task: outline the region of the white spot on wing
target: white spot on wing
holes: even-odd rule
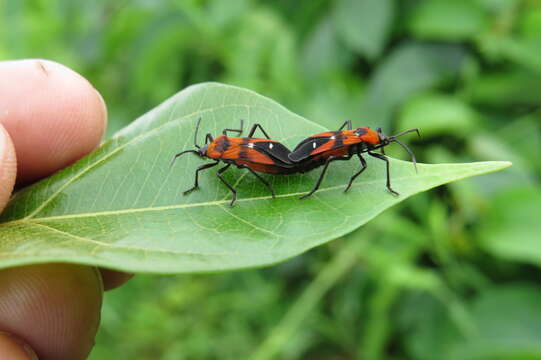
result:
[[[254,148],[254,143],[248,143],[247,147],[248,146],[250,148]]]
[[[336,136],[331,136],[330,138],[331,140],[335,140],[336,138]]]
[[[317,146],[315,140],[313,143],[313,147],[315,150],[316,146]]]
[[[273,143],[269,143],[269,148],[272,149],[273,147]]]

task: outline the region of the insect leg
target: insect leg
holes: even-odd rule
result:
[[[241,167],[239,168],[246,169],[252,173],[255,176],[268,188],[272,195],[273,200],[275,197],[275,192],[272,186],[262,177],[254,171],[254,170],[247,166],[239,166]]]
[[[254,134],[258,127],[260,129],[263,134],[264,134],[267,139],[270,139],[269,135],[266,132],[263,128],[259,123],[255,123],[257,124],[254,124],[250,131],[248,135],[248,137],[252,138]]]
[[[351,187],[353,182],[367,167],[367,165],[365,159],[362,157],[361,152],[358,152],[357,155],[358,156],[362,166],[362,168],[350,178],[349,182],[347,186],[344,191],[345,192],[347,192],[350,188]]]
[[[368,152],[369,155],[377,158],[382,160],[386,162],[386,182],[387,180],[386,186],[389,191],[393,194],[398,196],[400,194],[391,188],[390,181],[389,162],[388,158],[385,156],[377,153],[373,153],[369,151]]]
[[[186,195],[199,187],[198,184],[198,175],[200,171],[210,168],[218,164],[220,162],[216,161],[218,162],[205,164],[198,167],[195,173],[195,182],[193,187],[183,192],[183,195]]]
[[[342,125],[337,131],[339,131],[343,130],[343,129],[347,124],[347,129],[350,130],[352,130],[352,125],[351,120],[346,120],[348,121],[345,121]]]
[[[224,136],[228,136],[227,133],[227,131],[234,132],[238,133],[238,135],[241,135],[243,131],[243,121],[241,118],[240,123],[240,129],[230,129],[228,128],[223,130],[223,134]]]
[[[174,156],[170,164],[170,167],[172,167],[177,158],[183,155],[184,154],[189,153],[193,153],[199,156],[200,156],[199,152],[195,150],[185,150],[187,151],[183,151],[175,155]]]
[[[227,186],[232,193],[232,201],[230,202],[230,206],[233,206],[236,200],[237,194],[236,190],[234,189],[232,185],[231,185],[222,177],[222,173],[223,173],[229,168],[231,164],[227,164],[227,165],[219,169],[217,173],[217,177]]]
[[[213,142],[214,140],[211,134],[209,133],[207,133],[205,137],[205,146],[208,143],[209,144]]]
[[[322,171],[319,178],[314,187],[309,193],[302,196],[298,199],[304,199],[310,196],[315,192],[317,191],[322,181],[327,169],[329,165],[332,161],[344,160],[348,160],[352,157],[349,155],[345,157],[337,157],[331,156],[327,159],[325,163]]]

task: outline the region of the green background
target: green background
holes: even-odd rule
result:
[[[423,139],[407,138],[420,161],[428,163],[509,160],[515,165],[504,171],[464,181],[418,195],[388,211],[354,233],[274,267],[226,273],[163,277],[140,275],[105,297],[102,324],[91,359],[505,359],[541,359],[541,186],[541,2],[534,0],[345,0],[263,1],[247,0],[31,1],[0,0],[0,59],[39,57],[62,62],[84,75],[102,93],[109,107],[110,135],[187,85],[205,81],[216,81],[246,87],[270,97],[302,116],[333,129],[349,118],[357,125],[380,126],[389,134],[411,127],[420,127]],[[392,156],[406,158],[402,149],[388,148]]]

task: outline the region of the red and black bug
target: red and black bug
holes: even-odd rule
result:
[[[288,155],[290,150],[277,141],[271,139],[260,124],[254,124],[247,137],[229,137],[226,132],[235,132],[241,135],[243,131],[243,121],[241,120],[240,129],[224,129],[222,135],[214,139],[210,133],[207,133],[205,137],[205,143],[202,147],[197,144],[197,136],[201,120],[200,118],[197,123],[194,138],[194,144],[197,150],[186,150],[174,155],[171,166],[177,158],[186,153],[193,153],[202,158],[207,158],[215,160],[215,162],[202,165],[198,167],[195,173],[195,182],[193,187],[183,192],[184,196],[185,195],[198,188],[198,176],[200,171],[216,166],[220,161],[227,164],[217,171],[217,177],[228,187],[232,194],[231,206],[235,203],[237,190],[221,176],[232,164],[242,169],[247,169],[269,189],[274,199],[275,195],[274,190],[270,184],[256,172],[275,174],[289,174],[297,172],[296,166],[289,160]],[[258,127],[266,138],[252,138]]]
[[[367,127],[359,127],[352,129],[351,121],[347,121],[336,131],[326,132],[314,135],[300,142],[296,147],[287,157],[298,166],[297,172],[306,172],[318,167],[323,166],[321,174],[313,189],[307,194],[300,198],[303,199],[310,196],[317,191],[331,162],[349,160],[354,155],[358,155],[362,168],[350,178],[349,182],[344,191],[348,191],[355,179],[366,169],[367,165],[365,160],[361,154],[366,153],[371,156],[382,160],[386,162],[387,189],[393,194],[398,195],[398,193],[391,188],[389,169],[389,161],[384,152],[384,147],[395,141],[401,146],[411,155],[414,166],[417,172],[415,155],[408,147],[396,138],[400,136],[412,132],[416,132],[420,136],[418,129],[411,129],[404,131],[392,136],[387,136],[382,133],[380,128],[373,130]],[[381,154],[372,151],[380,149]],[[342,129],[347,126],[347,130]]]

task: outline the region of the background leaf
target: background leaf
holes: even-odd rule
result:
[[[345,43],[355,51],[365,56],[370,59],[374,59],[380,55],[387,41],[392,23],[394,8],[394,0],[338,0],[334,15],[334,23],[341,38]]]
[[[410,31],[420,38],[444,40],[458,40],[471,38],[484,31],[487,26],[487,14],[477,0],[456,0],[452,1],[440,0],[427,0],[420,3],[420,5],[409,18],[408,24]]]
[[[484,290],[467,304],[467,311],[473,324],[470,332],[460,331],[446,312],[444,307],[433,299],[426,296],[411,297],[408,305],[412,318],[406,322],[413,335],[408,344],[415,359],[433,359],[435,350],[439,352],[437,357],[445,360],[458,359],[496,359],[503,360],[526,359],[541,359],[541,345],[540,330],[541,313],[538,304],[541,299],[541,291],[528,283],[511,283],[498,287],[494,286]],[[423,314],[416,312],[420,305],[424,308]]]
[[[423,136],[429,136],[449,134],[464,136],[468,134],[475,126],[478,119],[477,115],[469,106],[459,99],[449,96],[426,94],[414,98],[403,107],[398,123],[398,129],[421,128]]]
[[[527,262],[541,266],[541,252],[537,245],[541,231],[541,224],[539,220],[539,209],[541,202],[541,193],[537,188],[524,186],[516,188],[501,194],[492,201],[488,209],[487,215],[483,220],[481,229],[482,245],[484,249],[496,256],[511,260]]]
[[[401,105],[407,98],[443,83],[448,79],[456,77],[458,70],[463,62],[464,54],[460,48],[452,45],[425,44],[409,42],[396,49],[380,65],[371,77],[362,105],[361,118],[369,125],[375,127],[379,126],[385,128],[389,127],[392,116],[397,107]]]
[[[273,200],[257,180],[239,171],[229,171],[227,178],[238,187],[239,199],[236,207],[229,207],[230,192],[215,178],[212,169],[201,176],[201,189],[187,196],[181,196],[179,192],[192,186],[194,169],[203,162],[194,156],[182,158],[172,170],[168,167],[172,154],[192,147],[194,128],[197,118],[203,118],[200,140],[206,132],[217,134],[224,128],[234,126],[239,119],[245,119],[248,124],[261,123],[274,138],[284,141],[290,147],[308,135],[325,129],[292,113],[273,101],[247,90],[219,84],[208,83],[190,87],[148,113],[120,132],[93,154],[55,175],[19,192],[2,215],[0,237],[10,240],[0,243],[0,262],[2,267],[48,261],[61,261],[91,264],[129,271],[166,272],[188,272],[232,269],[270,264],[288,258],[354,230],[387,208],[416,193],[447,182],[504,168],[510,163],[500,162],[461,164],[419,165],[419,174],[415,173],[411,164],[396,160],[392,162],[393,187],[403,195],[395,198],[386,191],[383,162],[369,159],[367,171],[346,196],[341,192],[349,177],[359,165],[353,160],[342,166],[333,166],[320,192],[308,200],[298,201],[299,195],[310,189],[320,171],[304,176],[275,176],[270,179],[278,194],[278,199]]]

